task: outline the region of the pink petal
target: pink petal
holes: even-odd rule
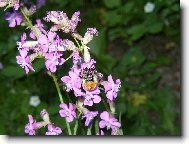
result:
[[[59,110],[59,113],[61,117],[66,117],[64,110]]]
[[[106,111],[105,111],[100,114],[100,118],[106,121],[110,120],[109,119],[109,113]]]
[[[50,67],[50,71],[52,72],[56,72],[57,69],[55,65],[53,63]]]
[[[84,103],[84,105],[92,106],[93,105],[93,101],[91,100],[86,100],[85,98]]]
[[[16,20],[14,19],[10,21],[9,27],[15,27],[16,25]]]
[[[63,76],[61,79],[62,82],[67,83],[72,79],[68,76]]]
[[[114,84],[114,82],[111,75],[108,76],[108,81],[112,84]]]
[[[113,94],[112,90],[110,91],[108,91],[106,95],[108,99],[112,101],[113,99]]]
[[[47,38],[44,34],[41,34],[39,37],[38,42],[43,45],[43,44],[47,44],[48,43]]]
[[[53,40],[56,36],[57,34],[55,32],[49,31],[48,33],[48,37],[49,41],[53,41]]]
[[[97,95],[96,94],[93,98],[93,102],[95,103],[99,103],[101,101],[101,97]]]
[[[72,112],[75,108],[74,105],[70,103],[69,104],[69,108]]]
[[[67,110],[68,110],[68,106],[64,103],[63,103],[59,105],[59,107],[64,109]]]
[[[99,127],[101,128],[105,128],[106,126],[106,122],[102,120],[102,121],[99,122]]]
[[[70,117],[66,117],[67,122],[71,122],[75,119],[74,118],[73,116],[68,116]]]

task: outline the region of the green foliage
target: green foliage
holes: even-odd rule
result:
[[[179,48],[180,32],[179,28],[180,20],[180,8],[179,1],[175,0],[170,0],[166,1],[160,0],[153,1],[155,5],[155,9],[150,13],[144,13],[144,6],[147,0],[105,0],[101,1],[93,0],[87,1],[81,0],[77,1],[67,0],[56,0],[52,1],[47,1],[47,5],[41,9],[32,17],[33,21],[37,18],[43,18],[48,10],[63,10],[70,17],[73,12],[81,10],[81,22],[78,27],[79,32],[84,34],[88,26],[95,27],[99,30],[99,36],[93,38],[89,45],[92,56],[97,61],[96,65],[97,71],[104,73],[104,81],[110,73],[114,79],[121,78],[122,86],[116,101],[116,116],[122,123],[122,128],[119,132],[124,135],[145,135],[153,136],[160,135],[181,135],[180,104],[180,87],[179,80],[175,78],[175,74],[179,71]],[[55,124],[63,129],[63,135],[67,135],[65,120],[59,116],[59,101],[55,87],[52,82],[52,80],[45,71],[44,60],[40,59],[35,60],[33,64],[35,71],[26,76],[24,70],[16,64],[16,57],[17,53],[16,43],[19,39],[22,31],[30,32],[22,27],[17,27],[13,29],[8,27],[8,22],[4,20],[4,16],[5,12],[1,9],[0,18],[1,29],[0,30],[0,61],[4,67],[0,72],[0,119],[1,123],[0,128],[0,134],[17,135],[24,135],[24,127],[28,120],[27,115],[31,114],[35,117],[37,121],[41,120],[39,113],[44,107],[49,112],[51,119]],[[84,121],[78,121],[78,123],[70,123],[72,131],[74,131],[75,124],[78,124],[77,135],[86,135],[87,127],[84,126]],[[58,72],[58,81],[61,86],[60,80],[61,76],[66,75],[72,63],[69,61]],[[31,95],[39,95],[41,102],[36,108],[29,105],[29,100]],[[98,120],[95,119],[92,127],[87,132],[94,134],[99,133]],[[61,88],[66,103],[70,99],[75,102],[75,96],[71,93],[69,98]],[[100,111],[104,110],[104,105],[95,105]],[[44,135],[46,128],[42,128],[38,135]],[[167,49],[166,44],[172,42],[174,45]],[[105,95],[101,96],[105,99]]]

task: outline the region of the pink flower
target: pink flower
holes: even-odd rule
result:
[[[15,27],[17,25],[21,25],[23,18],[23,17],[22,13],[15,11],[13,13],[7,12],[5,15],[5,19],[9,21],[9,27]]]
[[[69,20],[67,16],[67,14],[62,11],[51,11],[49,12],[48,12],[46,17],[43,19],[47,21],[47,22],[51,22],[50,21],[54,23],[55,25],[50,29],[53,31],[57,31],[61,29],[62,30],[66,33],[73,32],[75,31],[76,25],[77,27],[79,20],[80,22],[79,15],[80,17],[80,13],[79,11],[74,13],[72,16],[73,17]]]
[[[77,26],[79,21],[82,21],[79,19],[80,13],[78,10],[77,12],[75,12],[72,16],[71,20],[69,22],[72,32],[73,31],[76,29],[76,25]]]
[[[109,129],[111,128],[113,130],[121,127],[121,125],[118,121],[117,119],[112,116],[106,111],[105,111],[100,114],[100,118],[102,119],[99,123],[99,127],[102,128],[108,127],[106,128]]]
[[[73,57],[73,61],[74,65],[78,65],[76,64],[81,63],[82,59],[79,54],[79,52],[74,52],[72,59]]]
[[[86,118],[85,125],[85,126],[89,126],[89,125],[94,118],[95,117],[98,115],[98,111],[88,111],[83,117],[82,115],[82,119],[85,118]]]
[[[64,63],[65,59],[61,58],[62,55],[64,55],[59,52],[50,52],[52,53],[48,53],[45,57],[46,60],[45,63],[47,69],[52,72],[56,72],[57,69],[56,66],[61,65]]]
[[[103,86],[104,85],[105,92],[107,97],[110,101],[113,101],[117,96],[117,91],[118,93],[120,86],[121,88],[121,83],[120,79],[117,79],[115,83],[114,82],[111,75],[108,76],[108,81],[104,82]]]
[[[26,33],[23,33],[21,37],[21,41],[19,42],[17,42],[18,48],[19,51],[21,49],[24,48],[23,45],[26,41]]]
[[[32,66],[32,64],[30,60],[29,56],[27,56],[27,52],[28,53],[25,49],[23,49],[18,52],[20,52],[20,56],[16,56],[17,62],[21,67],[25,69],[27,75],[29,73],[29,69],[32,69],[30,70],[35,71]]]
[[[55,37],[58,35],[54,32],[49,31],[47,34],[48,35],[40,34],[38,41],[40,45],[41,44],[43,51],[45,52],[49,51],[47,52],[52,52],[57,51],[57,45],[55,39]]]
[[[14,10],[18,10],[20,6],[20,4],[19,3],[15,1],[14,6]]]
[[[44,122],[47,122],[45,123],[50,124],[51,123],[50,120],[49,113],[45,110],[47,109],[43,109],[40,113],[40,115]]]
[[[97,32],[96,28],[88,28],[87,31],[84,36],[82,40],[82,43],[86,45],[88,43],[92,40],[94,35],[98,36],[98,30]]]
[[[81,69],[83,70],[88,69],[95,69],[95,64],[97,62],[93,59],[92,59],[88,62],[86,62],[81,65]]]
[[[37,0],[37,8],[40,8],[45,5],[46,1],[47,0]]]
[[[95,103],[99,103],[101,101],[101,97],[99,96],[100,92],[100,91],[97,87],[95,90],[91,91],[85,91],[87,92],[82,95],[83,97],[84,95],[84,105],[92,106],[94,102]]]
[[[67,39],[62,40],[60,39],[58,40],[57,41],[58,47],[58,51],[67,51],[65,50],[73,51],[77,51],[78,49],[73,42]]]
[[[73,118],[77,118],[76,117],[75,107],[74,104],[70,103],[69,104],[69,108],[68,105],[67,106],[64,102],[63,104],[60,104],[60,108],[62,108],[59,112],[59,113],[61,117],[65,117],[67,121],[67,122],[71,122],[75,119]]]
[[[79,71],[76,70],[78,69],[71,69],[73,70],[69,71],[69,76],[63,76],[61,79],[62,82],[65,83],[66,87],[66,91],[69,92],[71,90],[73,90],[76,97],[77,96],[81,96],[83,94],[80,89],[81,87],[81,78],[79,76]]]
[[[40,35],[43,33],[46,34],[48,33],[44,30],[43,26],[44,28],[43,24],[42,24],[40,19],[38,19],[37,18],[36,23],[34,26],[39,36]],[[36,39],[36,37],[33,31],[30,32],[30,36],[32,39]]]
[[[99,134],[98,132],[97,135],[104,135],[104,133],[101,129]]]
[[[62,132],[61,128],[57,127],[56,128],[53,124],[49,124],[48,126],[48,130],[45,135],[60,135]]]
[[[120,133],[119,132],[119,128],[116,127],[112,129],[111,134],[112,135],[119,135]]]
[[[25,129],[25,133],[31,135],[35,135],[36,134],[35,130],[37,127],[36,122],[33,118],[32,115],[28,115],[29,122],[30,123],[26,124]]]

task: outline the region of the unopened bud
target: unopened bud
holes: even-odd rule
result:
[[[52,123],[50,122],[50,118],[48,112],[44,109],[43,109],[40,114],[41,117],[44,121],[45,122],[48,124]]]
[[[90,62],[91,59],[90,54],[88,49],[90,48],[86,46],[84,46],[84,61],[86,62]]]
[[[38,41],[27,41],[21,46],[23,47],[27,47],[25,48],[32,47],[33,47],[37,45],[38,43]]]

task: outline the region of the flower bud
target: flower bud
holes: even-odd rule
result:
[[[50,122],[50,118],[48,112],[44,109],[43,109],[40,114],[41,117],[44,121],[45,122],[48,124],[52,123]]]
[[[90,54],[88,49],[90,48],[86,46],[84,46],[84,61],[86,62],[90,62],[91,59]]]
[[[38,41],[26,41],[22,46],[22,47],[26,47],[27,48],[36,46],[38,43]]]
[[[48,124],[44,121],[40,121],[42,122],[37,122],[35,125],[37,129],[39,129],[46,126]]]

